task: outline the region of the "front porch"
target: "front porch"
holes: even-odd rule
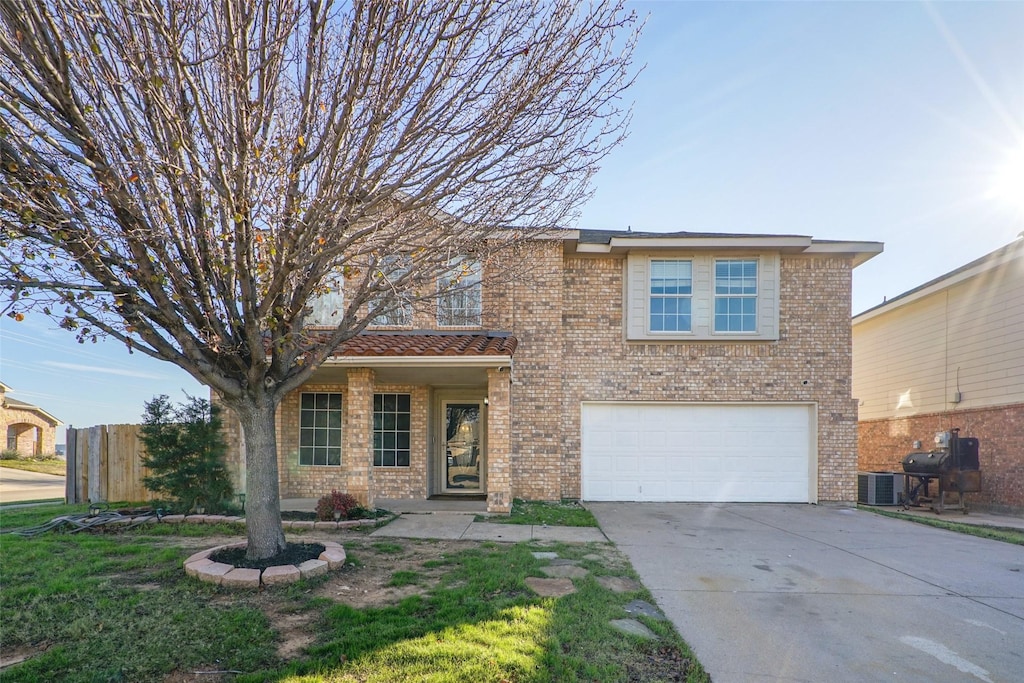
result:
[[[317,499],[335,489],[354,495],[363,505],[401,512],[457,511],[506,514],[511,510],[510,441],[511,428],[510,371],[516,340],[505,333],[374,333],[357,336],[326,362],[307,383],[283,399],[277,417],[279,471],[282,502],[303,509],[313,509]]]

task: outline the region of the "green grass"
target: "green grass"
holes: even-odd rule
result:
[[[35,654],[23,663],[5,669],[0,677],[6,683],[54,680],[88,683],[114,681],[162,681],[172,670],[191,670],[217,662],[221,668],[246,670],[274,664],[274,634],[262,612],[249,605],[215,604],[210,600],[219,590],[184,577],[180,562],[191,553],[179,547],[167,546],[160,538],[128,532],[116,534],[47,534],[30,539],[0,534],[0,573],[4,578],[4,589],[0,594],[0,625],[5,651],[26,650]],[[51,507],[46,515],[34,509],[5,512],[0,522],[5,530],[37,523],[54,515]],[[84,506],[64,506],[64,515]]]
[[[578,502],[570,500],[565,500],[560,503],[555,503],[536,501],[525,501],[521,499],[514,499],[511,513],[508,517],[500,516],[477,516],[475,521],[505,524],[562,526],[583,527],[597,527],[598,525],[593,515]]]
[[[925,517],[890,511],[870,506],[858,506],[862,508],[883,516],[894,518],[974,536],[989,539],[1020,545],[1024,545],[1024,530],[1010,527],[1002,527],[986,526],[949,521],[938,517]]]
[[[668,622],[644,621],[662,639],[654,644],[615,632],[607,622],[625,616],[623,606],[632,598],[652,599],[646,589],[621,595],[602,588],[593,577],[605,574],[636,576],[609,545],[552,544],[543,546],[590,569],[592,576],[576,580],[577,593],[558,599],[537,597],[525,584],[526,577],[539,576],[542,563],[530,554],[542,546],[488,543],[417,555],[419,544],[352,540],[352,546],[368,564],[386,567],[401,555],[403,566],[390,571],[390,586],[417,586],[420,592],[394,605],[357,609],[314,593],[329,577],[267,591],[229,591],[184,577],[180,562],[195,550],[174,542],[180,534],[219,535],[233,531],[216,525],[165,525],[112,533],[48,534],[29,539],[0,534],[0,571],[5,581],[0,597],[0,635],[6,651],[31,653],[30,659],[0,673],[3,683],[54,680],[89,683],[165,681],[169,675],[216,669],[243,672],[229,681],[295,683],[358,681],[517,681],[530,682],[664,680],[666,650],[674,671],[689,661],[689,683],[709,680]],[[276,656],[276,620],[265,616],[271,605],[275,614],[302,614],[315,641],[300,655],[286,662]],[[84,511],[85,505],[13,510],[0,518],[3,529],[38,524],[56,515]],[[592,552],[616,555],[617,561],[599,562],[583,557]],[[371,571],[367,567],[348,565],[343,572]],[[333,580],[347,582],[344,573]]]
[[[62,476],[66,476],[66,461],[59,458],[51,458],[27,459],[6,459],[0,460],[0,467]]]

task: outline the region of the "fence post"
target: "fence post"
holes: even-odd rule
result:
[[[65,446],[66,471],[65,488],[65,495],[66,503],[71,504],[80,502],[77,495],[78,471],[76,453],[76,442],[77,430],[69,427],[66,431]]]

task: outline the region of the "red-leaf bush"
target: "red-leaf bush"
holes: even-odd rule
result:
[[[360,507],[358,502],[351,494],[343,493],[333,489],[330,494],[324,496],[319,499],[316,508],[317,519],[324,521],[333,521],[335,511],[340,511],[340,519],[348,519],[351,512]]]

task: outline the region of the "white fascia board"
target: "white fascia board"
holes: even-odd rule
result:
[[[1021,256],[1015,252],[1007,252],[996,258],[988,259],[972,268],[966,269],[935,281],[917,290],[912,290],[907,294],[901,295],[886,303],[877,306],[853,317],[852,321],[854,325],[867,321],[905,305],[935,294],[995,268],[1012,262]]]
[[[491,368],[512,367],[512,356],[487,355],[489,356],[350,356],[331,357],[325,360],[321,367],[450,367],[475,368]]]
[[[712,237],[660,238],[623,238],[613,237],[607,246],[611,249],[622,250],[674,249],[731,249],[797,251],[803,251],[812,245],[811,237],[795,236],[770,236],[762,237],[752,235],[739,237],[719,236]]]
[[[884,243],[879,242],[837,241],[829,242],[814,242],[803,252],[810,254],[851,254],[854,258],[853,267],[858,266],[884,251]]]

